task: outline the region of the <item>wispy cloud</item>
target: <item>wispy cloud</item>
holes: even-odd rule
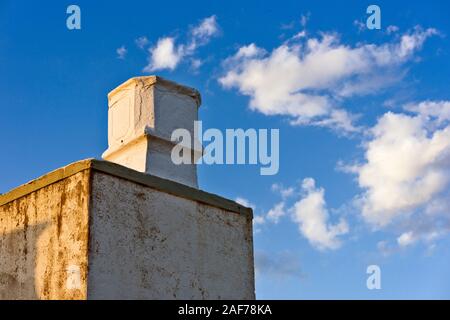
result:
[[[128,52],[126,48],[124,47],[126,46],[121,46],[120,48],[116,49],[117,57],[119,59],[123,59],[121,60],[125,59],[127,52]]]
[[[285,207],[285,203],[283,202],[279,202],[281,203],[277,203],[273,208],[268,211],[266,215],[267,219],[271,221],[276,224],[277,223],[279,222],[280,218],[281,218],[286,215]]]
[[[399,27],[394,25],[389,25],[386,29],[386,33],[389,34],[395,33],[399,31]]]
[[[300,20],[300,25],[304,28],[305,28],[310,18],[311,14],[309,11],[308,13],[304,14],[301,15]]]
[[[187,57],[193,56],[198,48],[207,44],[212,38],[218,34],[219,30],[216,17],[214,14],[213,16],[203,19],[198,25],[191,28],[187,36],[187,42],[183,43],[177,43],[177,39],[174,37],[163,37],[158,40],[155,46],[151,47],[149,50],[148,65],[144,68],[144,72],[151,72],[164,69],[173,70]],[[195,66],[198,68],[201,64],[201,59],[194,59],[193,67]]]
[[[273,277],[280,279],[295,278],[302,278],[303,276],[300,260],[298,256],[292,252],[286,251],[273,254],[263,251],[255,251],[255,266],[256,276]]]
[[[135,43],[140,49],[144,49],[149,43],[149,41],[147,37],[146,36],[142,36],[140,37],[136,39],[135,38]]]
[[[357,27],[359,33],[360,32],[361,32],[365,30],[366,28],[366,24],[363,22],[359,20],[354,20],[353,23],[353,25]]]

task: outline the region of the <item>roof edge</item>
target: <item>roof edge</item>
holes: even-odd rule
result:
[[[156,85],[160,85],[176,92],[192,97],[196,101],[197,107],[200,107],[202,101],[200,92],[196,89],[192,87],[185,85],[154,75],[148,76],[139,76],[133,77],[127,80],[112,90],[108,94],[108,100],[112,97],[123,90],[135,86],[142,85],[140,86],[150,87]]]
[[[77,173],[90,168],[93,159],[86,159],[68,165],[50,172],[36,179],[30,181],[13,189],[8,192],[4,194],[0,194],[0,206],[6,204],[24,196],[52,184],[64,179]]]
[[[253,219],[253,213],[252,209],[243,206],[233,201],[214,194],[190,187],[170,180],[136,171],[118,164],[107,161],[94,159],[86,159],[68,165],[53,171],[27,183],[15,188],[8,192],[0,195],[0,206],[4,205],[45,187],[85,170],[92,170],[104,173],[133,182],[186,199],[199,202],[233,212],[245,215]]]

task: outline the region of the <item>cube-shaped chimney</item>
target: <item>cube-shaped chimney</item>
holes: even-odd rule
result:
[[[202,152],[198,142],[194,142],[197,138],[194,131],[194,124],[198,117],[198,109],[201,103],[200,93],[196,90],[156,76],[133,77],[108,93],[108,139],[109,149],[103,153],[103,159],[120,164],[138,171],[158,176],[198,188],[197,173],[195,161]],[[191,164],[174,164],[171,159],[171,152],[176,142],[171,140],[172,131],[180,128],[187,129],[191,134],[193,144],[185,148],[185,152],[191,152],[193,160]]]

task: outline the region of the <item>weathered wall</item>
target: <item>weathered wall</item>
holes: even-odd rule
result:
[[[252,224],[250,216],[228,211],[179,197],[110,175],[94,171],[92,183],[92,196],[88,292],[88,298],[161,299],[254,299]]]
[[[141,299],[254,299],[253,249],[252,236],[252,211],[229,200],[167,180],[135,171],[113,163],[94,160],[84,160],[57,170],[5,194],[0,196],[0,299],[104,299],[108,298]]]
[[[0,206],[0,299],[85,299],[87,290],[86,286],[88,225],[89,186],[89,170],[84,170],[76,174],[21,197],[13,201]]]

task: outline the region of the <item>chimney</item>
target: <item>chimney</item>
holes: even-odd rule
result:
[[[170,140],[172,133],[175,129],[182,128],[186,129],[190,132],[192,139],[198,139],[194,134],[194,123],[198,118],[198,108],[201,103],[200,93],[195,89],[177,84],[157,76],[133,77],[117,87],[108,94],[108,149],[102,155],[103,159],[114,162],[138,171],[175,181],[198,189],[196,163],[175,165],[171,159],[171,153],[173,146],[178,142]],[[184,147],[183,152],[189,152],[195,160],[201,155],[202,151],[198,143]]]

